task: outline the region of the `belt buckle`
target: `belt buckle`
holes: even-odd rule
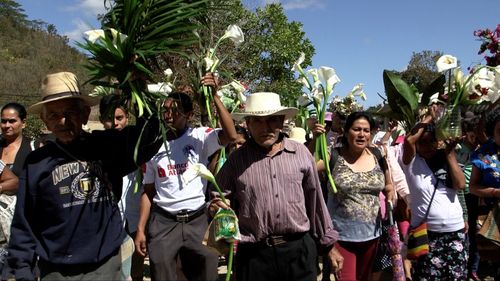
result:
[[[283,236],[268,236],[264,241],[266,246],[271,247],[286,243],[286,242],[283,238]]]
[[[184,223],[189,221],[189,214],[187,213],[178,213],[177,215],[176,213],[176,218],[177,222],[180,222]]]

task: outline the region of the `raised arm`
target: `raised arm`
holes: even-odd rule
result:
[[[214,77],[213,73],[207,73],[202,79],[202,84],[208,86],[212,87],[213,96],[214,104],[216,108],[222,130],[219,134],[219,138],[220,144],[224,146],[235,141],[238,136],[231,115],[225,107],[219,97],[216,93],[218,89],[218,82],[216,77]]]

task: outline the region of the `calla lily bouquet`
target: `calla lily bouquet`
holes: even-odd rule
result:
[[[154,71],[158,55],[173,54],[183,55],[186,48],[196,42],[196,37],[190,32],[200,27],[192,19],[206,14],[208,7],[205,0],[182,1],[156,0],[133,1],[127,0],[115,0],[101,19],[101,29],[91,30],[84,33],[84,41],[75,43],[89,54],[88,63],[84,66],[89,70],[90,78],[87,82],[96,86],[102,86],[117,89],[116,94],[120,94],[129,106],[129,111],[138,117],[147,112],[150,116],[159,106],[158,102],[161,97],[155,93],[148,92],[147,84],[156,80]]]
[[[293,66],[292,70],[297,71],[299,75],[299,81],[307,88],[308,92],[299,97],[299,102],[301,106],[305,106],[312,105],[316,111],[318,122],[323,125],[325,124],[325,114],[327,110],[327,105],[334,87],[340,80],[333,68],[329,67],[323,66],[318,69],[309,69],[306,73],[301,66],[305,59],[305,54],[302,52],[300,56]],[[328,150],[326,136],[322,133],[316,143],[316,151],[315,155],[317,160],[321,159],[324,163],[328,179],[333,192],[337,192],[336,187],[331,174],[328,158]]]
[[[240,232],[239,230],[237,217],[233,210],[230,209],[226,210],[220,208],[214,217],[213,223],[215,221],[215,241],[223,240],[222,239],[229,243],[229,252],[227,270],[226,281],[230,280],[232,269],[233,258],[235,250],[235,245],[241,238]],[[182,175],[182,180],[187,183],[192,181],[199,177],[203,178],[213,184],[220,197],[225,204],[229,206],[229,204],[215,179],[214,175],[208,170],[206,166],[200,163],[195,163],[189,165],[185,172]]]
[[[444,85],[444,98],[446,102],[446,106],[442,117],[436,120],[436,131],[438,139],[445,139],[449,137],[457,137],[461,136],[460,121],[460,107],[468,107],[472,105],[485,104],[491,104],[495,103],[500,95],[500,91],[497,85],[500,84],[495,80],[500,79],[499,75],[494,74],[498,72],[495,68],[481,65],[474,67],[469,75],[464,75],[457,63],[457,58],[450,55],[442,55],[436,63],[438,71],[447,74],[442,74],[447,80]]]
[[[223,36],[220,37],[216,42],[215,46],[206,48],[206,52],[202,58],[202,63],[200,64],[204,66],[204,72],[198,71],[201,79],[201,75],[207,72],[217,73],[218,68],[224,59],[219,58],[217,54],[217,49],[222,43],[228,39],[233,42],[236,47],[240,46],[244,41],[244,35],[240,27],[236,25],[229,25],[226,30]],[[206,86],[202,86],[205,99],[205,104],[208,116],[209,121],[212,127],[216,127],[217,123],[215,119],[212,114],[210,105],[213,100],[213,94],[210,87]],[[231,87],[238,93],[237,96],[241,103],[242,97],[239,93],[242,89],[241,85],[235,84],[239,82],[234,81],[236,82],[227,87]],[[200,40],[200,47],[204,48],[201,43],[201,39],[197,33],[195,33]],[[222,90],[223,91],[227,90],[227,88]]]
[[[217,93],[224,105],[228,110],[228,111],[232,112],[238,108],[242,108],[246,102],[246,98],[245,91],[247,91],[247,87],[239,81],[233,80],[231,83],[221,86]]]

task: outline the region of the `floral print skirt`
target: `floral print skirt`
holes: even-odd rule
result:
[[[419,258],[414,264],[413,280],[467,280],[467,256],[465,234],[463,230],[459,230],[461,231],[441,233],[428,231],[429,241],[429,248],[430,250],[428,254]]]

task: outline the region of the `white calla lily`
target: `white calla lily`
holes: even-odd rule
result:
[[[360,96],[363,92],[363,88],[364,84],[363,83],[359,83],[357,84],[352,88],[351,93],[355,96]]]
[[[460,67],[458,67],[454,69],[453,74],[455,81],[456,81],[461,85],[463,85],[466,79],[466,77],[462,71]]]
[[[239,81],[233,80],[230,84],[233,89],[235,90],[236,94],[237,97],[240,103],[245,103],[246,101],[246,95],[243,93],[247,90],[246,89]]]
[[[105,35],[104,30],[100,29],[96,29],[98,30],[91,30],[84,32],[85,35],[88,41],[92,42],[90,43],[95,43],[98,39],[105,38]]]
[[[313,78],[313,81],[315,81],[319,80],[318,69],[314,68],[310,68],[312,69],[307,70],[307,72],[305,72]]]
[[[318,71],[320,78],[321,79],[326,82],[326,94],[329,95],[333,89],[333,88],[340,80],[336,73],[334,69],[330,67],[322,66]]]
[[[299,82],[305,87],[309,89],[310,89],[311,85],[309,83],[308,79],[306,77],[302,76],[298,78],[297,81]]]
[[[227,38],[228,38],[237,46],[244,42],[244,35],[240,27],[236,25],[229,25],[225,32],[225,33],[221,39],[220,38],[221,41]]]
[[[444,55],[440,57],[436,63],[436,64],[438,71],[439,72],[443,72],[449,69],[455,68],[458,66],[458,62],[456,57],[449,55]]]
[[[165,95],[170,93],[173,91],[172,86],[170,83],[157,83],[155,84],[148,84],[147,86],[148,92],[155,93],[159,93]]]
[[[323,101],[324,97],[324,93],[322,89],[323,88],[315,87],[317,88],[313,88],[312,92],[311,90],[312,98],[314,99],[316,103],[321,104]]]
[[[292,69],[294,71],[300,71],[301,69],[301,65],[305,60],[305,53],[301,52],[300,55],[300,56],[297,61],[293,64]]]
[[[192,164],[189,164],[188,168],[184,172],[182,175],[182,178],[185,183],[189,183],[198,177],[202,177],[202,178],[211,182],[215,182],[215,179],[213,174],[208,170],[206,166],[200,163],[196,163]]]
[[[212,58],[206,57],[203,60],[203,61],[205,65],[205,68],[208,72],[211,69],[214,64],[214,60],[210,59]]]
[[[246,90],[244,86],[239,82],[235,80],[233,80],[230,84],[231,87],[238,93],[242,93]]]
[[[121,33],[116,30],[116,29],[111,28],[108,30],[110,30],[113,40],[113,42],[117,43],[117,40],[120,40],[121,44],[122,43],[126,40],[127,36],[127,35]]]
[[[304,95],[299,96],[298,100],[298,104],[301,106],[306,106],[310,104],[311,103],[311,99],[310,98],[307,94],[302,94]]]
[[[167,80],[170,80],[171,76],[172,78],[173,72],[170,68],[166,68],[168,69],[164,70],[164,72],[163,72]]]
[[[368,100],[367,99],[367,97],[364,91],[362,91],[359,93],[359,97],[364,101]]]

